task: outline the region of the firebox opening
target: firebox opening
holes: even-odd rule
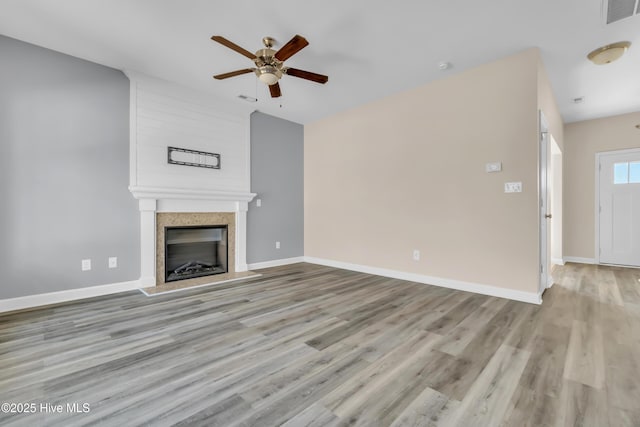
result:
[[[227,225],[215,225],[213,226],[195,226],[165,227],[165,282],[168,282],[224,273],[228,272],[228,254]]]

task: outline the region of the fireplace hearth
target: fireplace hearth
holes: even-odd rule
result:
[[[224,273],[228,273],[228,242],[226,225],[212,225],[210,226],[191,226],[165,227],[165,282],[170,282]]]

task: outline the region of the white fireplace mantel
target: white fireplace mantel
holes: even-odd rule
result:
[[[205,200],[221,202],[226,202],[231,201],[248,203],[255,197],[255,193],[230,191],[205,190],[155,187],[130,186],[129,189],[136,199],[168,199],[191,200]]]
[[[201,190],[149,187],[133,187],[129,188],[134,197],[139,200],[141,236],[141,276],[140,281],[143,286],[156,286],[156,212],[235,212],[235,264],[236,272],[248,271],[246,259],[246,215],[248,208],[248,203],[255,197],[256,193]]]

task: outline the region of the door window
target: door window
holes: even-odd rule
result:
[[[614,167],[613,169],[614,173],[613,182],[615,184],[619,184],[640,183],[640,162],[622,162],[618,163],[614,163]]]

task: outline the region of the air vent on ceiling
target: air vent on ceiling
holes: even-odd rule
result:
[[[238,98],[242,99],[248,102],[256,102],[259,100],[256,98],[252,97],[241,94],[242,95],[238,95]]]
[[[640,13],[640,0],[604,0],[607,1],[607,10],[606,23],[609,24],[632,16],[636,14]]]

